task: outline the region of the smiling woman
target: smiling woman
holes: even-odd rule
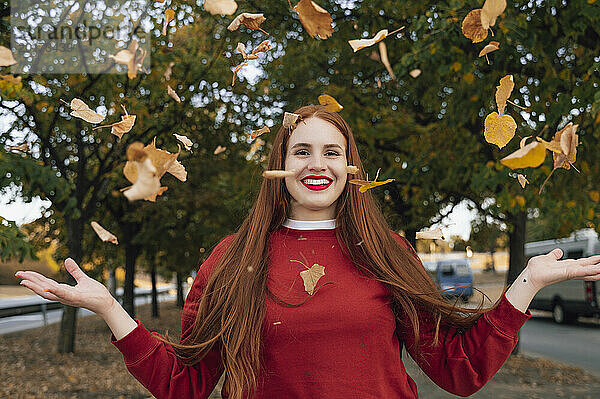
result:
[[[483,386],[500,368],[518,341],[518,330],[530,316],[527,308],[536,292],[546,285],[572,278],[600,280],[600,256],[560,261],[560,250],[531,258],[524,271],[491,309],[460,308],[444,300],[409,242],[389,228],[370,191],[360,192],[359,186],[348,183],[347,165],[354,165],[353,176],[364,180],[364,171],[352,132],[341,116],[320,106],[307,106],[294,111],[300,121],[293,128],[281,127],[275,135],[267,169],[284,173],[263,181],[255,204],[237,232],[221,240],[201,267],[186,300],[182,321],[182,339],[177,343],[147,330],[139,320],[132,319],[102,284],[88,277],[71,258],[64,263],[77,282],[76,287],[60,284],[34,272],[17,272],[24,285],[45,298],[90,309],[102,316],[112,331],[111,341],[122,353],[128,370],[157,398],[208,398],[224,371],[225,379],[222,396],[233,399],[298,398],[418,398],[416,384],[407,374],[402,361],[403,347],[434,382],[451,393],[467,397]]]

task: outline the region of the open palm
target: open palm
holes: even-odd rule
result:
[[[22,278],[21,285],[25,286],[40,296],[46,299],[60,302],[66,305],[85,308],[95,313],[100,314],[109,310],[113,304],[115,300],[104,285],[86,275],[79,267],[73,259],[67,258],[65,261],[65,267],[69,273],[73,276],[77,283],[74,287],[48,278],[39,273],[31,271],[20,271],[14,274],[18,277]]]
[[[579,279],[589,281],[600,280],[600,255],[596,255],[584,258],[559,260],[563,254],[562,250],[557,248],[545,255],[541,255],[533,257],[529,260],[527,267],[531,284],[539,290],[546,286],[563,281],[573,279]]]

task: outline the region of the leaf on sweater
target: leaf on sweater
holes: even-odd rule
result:
[[[262,13],[243,13],[234,18],[234,20],[228,25],[227,29],[231,31],[237,30],[241,24],[252,30],[259,30],[264,33],[268,35],[260,26],[266,19]]]
[[[125,115],[121,117],[121,122],[116,122],[112,124],[95,127],[94,130],[106,127],[111,127],[111,133],[121,139],[123,135],[131,130],[134,124],[136,119],[136,115],[129,115],[123,105],[121,105],[125,113]]]
[[[116,236],[105,229],[99,224],[97,222],[93,221],[90,223],[93,229],[101,240],[104,242],[108,241],[116,245],[118,245],[118,240]]]
[[[327,11],[311,0],[300,0],[300,2],[293,8],[298,14],[300,21],[307,32],[312,38],[318,37],[322,39],[326,39],[331,36],[334,30],[331,24],[333,20],[331,16]]]
[[[233,15],[237,9],[238,5],[234,0],[205,0],[204,5],[205,10],[213,15]]]
[[[441,228],[435,228],[437,229],[428,230],[416,233],[416,239],[434,239],[432,240],[439,239],[444,240],[443,232],[442,232]]]
[[[528,144],[516,151],[500,160],[502,164],[512,169],[531,167],[536,167],[540,165],[544,162],[546,154],[546,148],[542,143],[535,141]]]
[[[17,63],[17,62],[14,57],[12,51],[6,47],[2,46],[0,46],[0,66],[9,66]]]
[[[255,130],[251,132],[251,139],[254,139],[265,133],[271,132],[268,126],[263,126],[261,129]]]
[[[338,112],[342,110],[343,106],[336,101],[332,96],[325,94],[323,94],[318,97],[319,104],[325,106],[325,110],[329,112]]]
[[[174,10],[170,9],[166,9],[168,10],[165,10],[165,18],[163,26],[162,34],[165,35],[167,34],[167,27],[170,22],[174,19],[175,14]]]
[[[486,38],[488,34],[488,28],[483,28],[481,20],[481,9],[474,9],[466,15],[462,23],[462,32],[464,36],[472,40],[473,43],[477,43],[482,41]]]
[[[300,276],[302,277],[304,284],[305,289],[309,295],[313,295],[316,285],[321,277],[325,275],[324,270],[324,266],[315,263],[309,268],[300,261],[294,261],[302,264],[302,265],[308,269],[300,272]]]
[[[92,110],[81,100],[77,98],[73,98],[70,103],[65,102],[67,101],[62,100],[65,104],[69,105],[72,110],[70,113],[72,116],[80,118],[88,122],[93,123],[99,123],[104,120],[105,117],[99,114]]]

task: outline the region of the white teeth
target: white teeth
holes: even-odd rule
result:
[[[329,180],[323,179],[315,180],[317,179],[307,179],[303,180],[304,183],[310,185],[325,185],[329,183]]]

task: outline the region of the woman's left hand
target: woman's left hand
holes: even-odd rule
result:
[[[600,280],[600,255],[596,255],[585,258],[559,260],[563,255],[563,251],[557,248],[545,255],[539,255],[531,258],[528,263],[526,268],[528,277],[530,284],[537,291],[549,285],[563,281],[574,279],[593,281]]]

